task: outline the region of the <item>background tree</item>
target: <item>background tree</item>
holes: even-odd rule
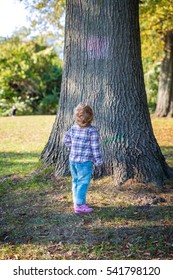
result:
[[[146,81],[153,80],[150,84],[152,84],[155,89],[158,90],[158,95],[156,113],[157,116],[173,116],[173,50],[173,0],[146,0],[141,2],[143,3],[140,5],[141,13],[140,19],[142,34],[142,44],[144,67],[145,65],[149,66],[149,69],[145,69],[148,73]],[[159,86],[154,80],[159,78],[158,73],[160,72]],[[149,102],[153,97],[152,91],[149,96]],[[160,61],[162,61],[161,66],[159,64]],[[150,78],[152,74],[152,79]]]
[[[68,154],[63,144],[63,136],[65,132],[72,124],[72,116],[74,107],[80,102],[84,102],[89,104],[93,107],[95,114],[95,123],[100,132],[101,138],[101,149],[103,154],[105,165],[105,170],[108,174],[113,173],[115,182],[118,186],[130,178],[146,183],[151,182],[158,186],[162,186],[164,179],[168,178],[173,175],[171,170],[166,163],[154,136],[152,128],[148,109],[142,68],[140,42],[139,19],[138,0],[98,0],[74,0],[66,3],[65,51],[64,56],[64,68],[59,107],[56,119],[48,142],[42,154],[44,165],[55,163],[55,175],[61,175],[68,174]]]
[[[161,69],[159,82],[159,86],[157,104],[155,114],[160,117],[164,117],[168,116],[169,117],[173,117],[173,29],[168,31],[167,31],[165,35],[164,36],[164,41],[165,45],[164,49],[165,51],[165,55],[161,65]]]

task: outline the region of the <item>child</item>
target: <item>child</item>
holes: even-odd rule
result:
[[[98,167],[103,164],[102,158],[100,153],[99,142],[99,135],[98,131],[95,127],[91,125],[93,118],[93,112],[90,106],[83,104],[79,104],[74,111],[74,116],[75,124],[66,132],[64,140],[64,144],[66,145],[70,152],[69,158],[70,162],[70,167],[72,178],[72,191],[73,195],[74,209],[75,213],[86,213],[91,212],[94,210],[86,205],[86,196],[89,186],[93,169],[93,163]]]
[[[12,114],[11,114],[13,118],[16,114],[16,111],[17,109],[15,105],[13,105],[12,108]]]

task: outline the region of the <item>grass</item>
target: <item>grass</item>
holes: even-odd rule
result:
[[[43,149],[46,142],[48,138],[55,116],[25,116],[21,117],[9,118],[11,117],[4,118],[0,118],[0,132],[1,138],[0,161],[1,168],[0,171],[0,176],[8,174],[26,174],[30,172],[35,169],[38,164],[40,154]]]
[[[63,178],[56,180],[50,176],[46,170],[40,175],[29,175],[40,165],[39,156],[49,136],[55,116],[27,116],[29,117],[0,118],[0,126],[1,142],[0,159],[1,205],[0,209],[1,215],[0,244],[1,248],[0,259],[28,259],[32,260],[41,259],[51,260],[90,259],[173,259],[173,183],[166,182],[164,191],[159,191],[153,187],[140,184],[135,184],[130,180],[121,191],[114,187],[110,177],[103,178],[92,182],[88,196],[88,203],[94,207],[94,212],[86,215],[75,215],[72,210],[71,187],[71,178]],[[159,119],[151,117],[156,137],[169,164],[173,167],[173,119]]]

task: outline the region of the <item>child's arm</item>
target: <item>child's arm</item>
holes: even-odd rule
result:
[[[64,143],[68,149],[69,151],[71,148],[71,129],[69,129],[65,134],[64,139]]]
[[[94,159],[94,162],[96,166],[100,166],[104,163],[103,162],[100,150],[99,141],[99,134],[97,129],[95,127],[93,130],[92,128],[91,135],[91,147]]]

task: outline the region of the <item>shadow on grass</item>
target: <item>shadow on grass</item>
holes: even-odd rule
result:
[[[142,211],[137,207],[114,208],[110,207],[102,208],[96,208],[94,213],[82,215],[63,212],[63,209],[59,210],[52,206],[49,210],[49,205],[42,201],[42,206],[35,203],[33,198],[29,197],[31,204],[29,207],[26,197],[26,201],[23,200],[18,207],[14,202],[14,206],[8,207],[1,223],[1,233],[0,235],[2,243],[11,242],[9,243],[17,244],[30,242],[34,243],[52,241],[77,242],[81,240],[96,241],[100,235],[99,241],[105,240],[105,238],[110,241],[105,234],[108,230],[114,236],[118,232],[125,232],[129,233],[134,231],[147,231],[148,227],[148,235],[152,236],[154,228],[156,230],[155,235],[161,235],[161,232],[157,232],[157,228],[169,233],[168,239],[173,241],[173,225],[171,225],[173,218],[173,206],[154,206],[147,210]],[[64,204],[64,209],[71,207],[71,202]],[[118,239],[124,238],[123,237],[122,233]]]
[[[22,180],[17,188],[13,187],[4,197],[1,202],[1,215],[2,213],[0,236],[0,245],[13,246],[26,244],[45,245],[52,259],[65,258],[67,252],[75,252],[71,257],[66,257],[73,259],[77,258],[82,259],[123,259],[127,258],[138,259],[163,258],[169,259],[173,257],[173,206],[168,205],[146,206],[108,207],[95,207],[94,212],[89,214],[82,215],[73,213],[71,198],[71,186],[67,184],[60,183],[58,187],[51,182],[48,187],[46,180],[42,181],[34,179],[35,186],[30,179],[22,190]],[[78,257],[75,257],[76,252]]]
[[[0,152],[0,164],[1,168],[0,173],[0,177],[4,177],[9,175],[24,171],[25,173],[28,172],[34,168],[37,164],[37,159],[39,159],[40,155],[39,153],[33,152],[32,153],[28,152],[23,152],[25,153],[19,152]]]
[[[0,245],[8,247],[12,250],[16,246],[30,245],[37,246],[45,246],[46,250],[49,254],[49,258],[54,259],[151,259],[155,258],[166,259],[173,259],[173,206],[165,203],[158,205],[135,205],[120,207],[107,206],[101,207],[94,207],[94,212],[89,214],[81,215],[73,213],[70,183],[59,182],[58,184],[43,176],[42,178],[36,177],[29,179],[10,180],[3,183],[3,188],[6,192],[1,191],[2,197],[0,210],[1,214],[0,225]],[[31,160],[30,164],[34,167],[36,163],[32,162],[32,158],[38,158],[40,154],[32,153],[0,153],[1,160],[6,166],[15,165],[24,165],[19,161],[27,158]],[[173,148],[167,147],[162,147],[165,157],[172,161],[173,153]],[[113,190],[111,186],[106,188],[107,197],[111,196]],[[21,259],[26,258],[22,252]],[[101,196],[102,190],[97,189]]]

